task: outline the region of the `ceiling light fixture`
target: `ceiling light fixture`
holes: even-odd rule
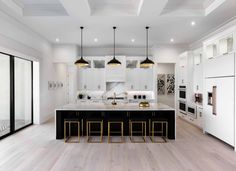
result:
[[[195,26],[196,24],[195,20],[194,22],[193,20],[191,23],[191,26]]]
[[[80,27],[81,31],[81,58],[75,62],[75,66],[76,65],[79,67],[85,67],[89,65],[89,61],[88,63],[87,61],[83,59],[83,27]]]
[[[171,37],[170,42],[172,42],[173,44],[174,40],[173,37],[172,39]]]
[[[98,38],[94,38],[94,42],[98,42]]]
[[[113,50],[114,55],[112,60],[110,60],[107,64],[111,66],[116,66],[121,65],[121,62],[116,59],[115,56],[115,33],[116,27],[113,27],[114,33],[114,50],[113,48],[114,52]]]
[[[147,25],[146,30],[146,59],[140,63],[140,67],[146,68],[150,67],[154,65],[154,62],[148,58],[148,32],[149,28]]]
[[[60,39],[58,38],[55,39],[56,42],[60,42]]]

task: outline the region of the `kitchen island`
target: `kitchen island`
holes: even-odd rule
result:
[[[64,139],[64,119],[74,118],[78,118],[82,121],[81,127],[82,127],[81,131],[81,135],[85,135],[86,130],[85,127],[85,122],[88,117],[92,117],[98,119],[102,119],[104,122],[104,135],[107,135],[107,123],[109,119],[116,119],[124,121],[124,135],[129,135],[129,118],[140,118],[147,121],[147,128],[149,127],[148,122],[150,118],[162,119],[166,119],[168,122],[168,139],[175,139],[176,131],[176,122],[175,109],[172,108],[164,104],[158,103],[151,103],[149,107],[139,107],[138,103],[130,103],[114,105],[101,103],[82,103],[80,104],[69,104],[55,110],[56,132],[56,139]],[[76,128],[72,128],[72,133],[76,132]],[[149,134],[149,129],[147,129],[147,135]]]

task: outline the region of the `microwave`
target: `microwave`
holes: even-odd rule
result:
[[[187,111],[188,116],[190,116],[192,118],[197,119],[197,115],[196,108],[195,106],[188,106]]]

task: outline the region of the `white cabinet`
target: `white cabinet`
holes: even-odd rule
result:
[[[207,45],[205,51],[207,60],[208,59],[212,58],[216,56],[217,56],[217,44],[216,43],[212,43],[212,44]]]
[[[127,69],[126,74],[126,89],[129,91],[135,91],[139,90],[139,76],[140,78],[139,72],[139,68],[135,68],[133,69]]]
[[[228,36],[219,40],[219,54],[222,55],[227,54],[233,51],[233,42],[234,44],[233,39],[233,35],[229,36]]]
[[[178,84],[181,85],[185,85],[187,84],[187,80],[188,74],[187,75],[188,67],[188,60],[187,62],[188,58],[188,52],[184,52],[186,53],[181,54],[179,58],[178,74]]]
[[[83,69],[85,68],[82,68],[78,69],[78,88],[81,92],[81,90],[86,91],[105,91],[106,87],[105,86],[105,69],[95,69],[91,68]]]
[[[196,113],[197,111],[197,126],[201,128],[203,128],[203,108],[198,106],[197,109]]]
[[[153,69],[151,68],[136,68],[132,69],[127,69],[126,74],[126,89],[129,91],[153,91]]]
[[[153,91],[153,69],[151,68],[140,68],[140,72],[139,81],[140,88],[138,88],[142,91]]]
[[[194,93],[202,93],[203,91],[203,64],[198,64],[200,65],[194,65],[194,68],[193,81],[194,79],[193,84],[193,89]]]
[[[204,76],[205,78],[210,77],[215,77],[230,76],[234,75],[234,53],[229,54],[220,56],[218,56],[218,57],[206,60],[204,66],[205,73]]]
[[[221,78],[216,78],[206,79],[205,83],[206,85],[204,93],[204,118],[205,122],[204,127],[204,131],[205,131],[213,135],[231,145],[234,146],[234,91],[234,81],[235,83],[234,77],[225,77]]]

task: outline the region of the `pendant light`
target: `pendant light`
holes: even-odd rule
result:
[[[81,58],[75,62],[75,66],[76,65],[79,67],[87,67],[89,65],[89,61],[88,63],[87,61],[83,59],[83,27],[80,27],[81,31]]]
[[[140,67],[145,68],[152,67],[154,64],[154,62],[148,58],[148,31],[149,27],[146,27],[146,59],[140,63]]]
[[[116,66],[121,65],[121,62],[116,59],[115,56],[115,33],[116,27],[113,27],[114,33],[114,50],[113,48],[114,52],[113,50],[114,54],[113,59],[108,62],[107,64],[111,66]]]

